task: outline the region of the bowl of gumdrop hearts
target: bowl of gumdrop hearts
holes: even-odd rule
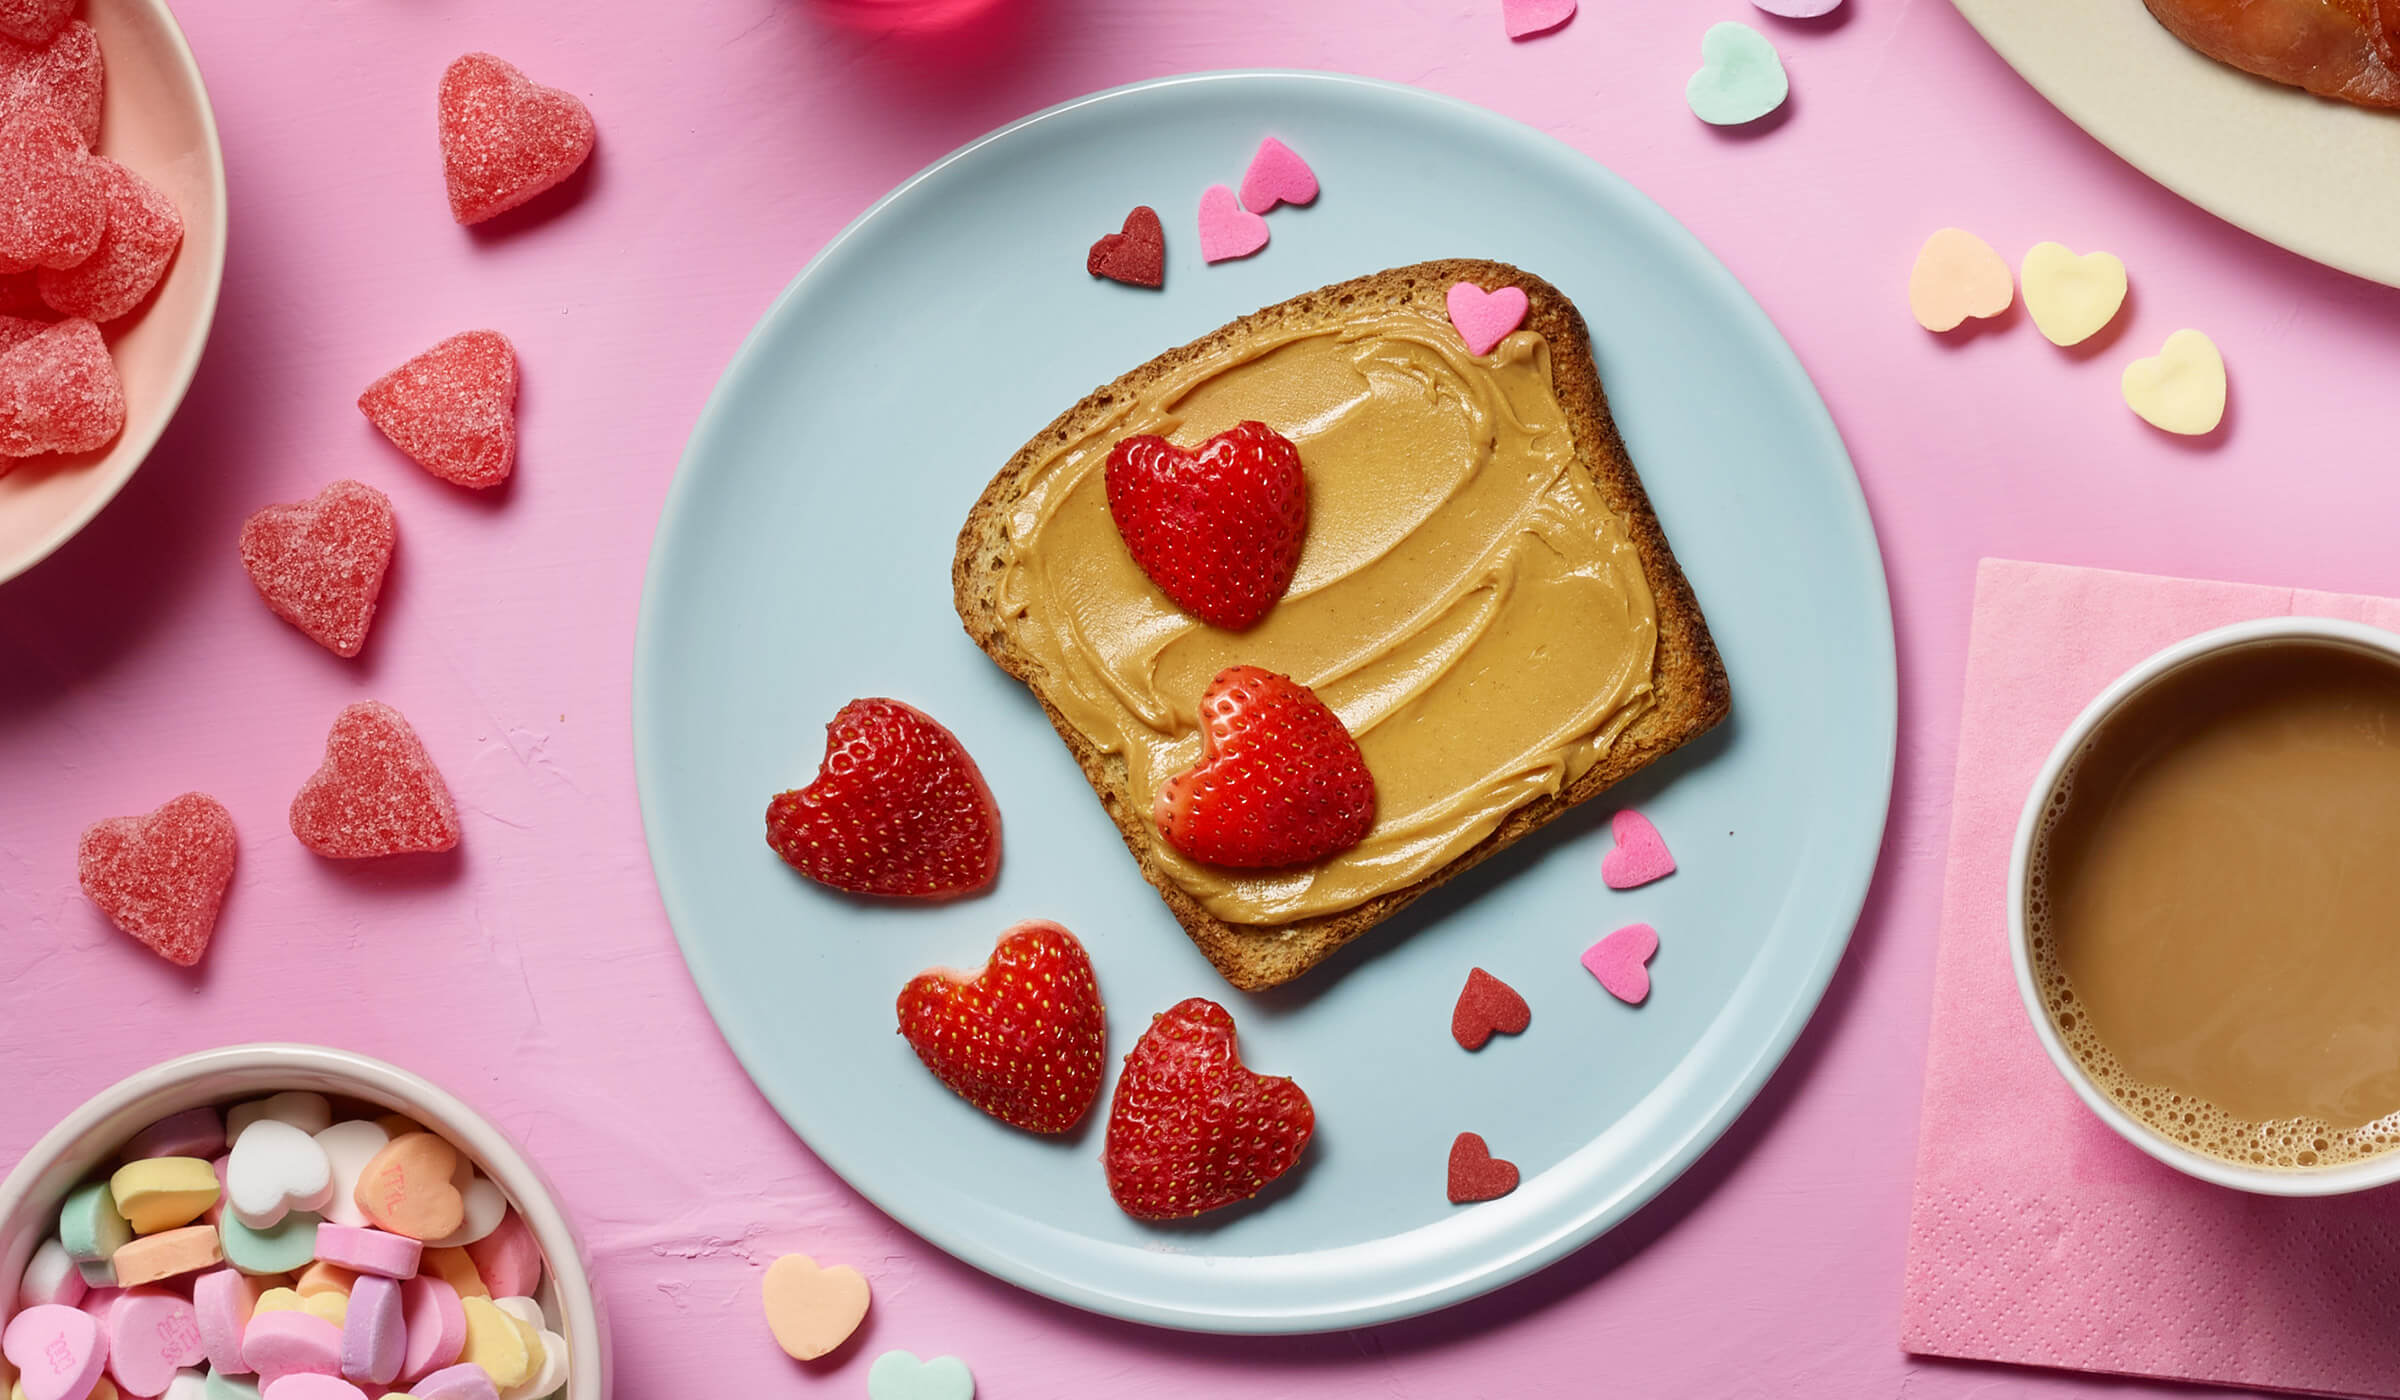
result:
[[[146,459],[184,398],[206,345],[222,283],[226,237],[226,183],[215,120],[197,65],[165,0],[28,0],[0,6],[0,583],[45,559],[101,511]]]

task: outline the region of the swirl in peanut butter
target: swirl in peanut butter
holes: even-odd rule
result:
[[[1232,871],[1190,862],[1150,831],[1156,863],[1215,916],[1237,924],[1279,923],[1339,912],[1423,878],[1484,839],[1510,812],[1579,778],[1651,704],[1657,626],[1653,598],[1629,532],[1576,461],[1567,418],[1553,390],[1549,345],[1529,330],[1511,335],[1487,357],[1472,357],[1447,322],[1412,306],[1378,306],[1256,331],[1181,365],[1036,464],[1006,522],[1010,551],[999,589],[1001,622],[1013,644],[1042,665],[1051,702],[1095,747],[1126,762],[1130,789],[1145,812],[1160,783],[1201,757],[1197,705],[1212,676],[1231,663],[1260,664],[1310,684],[1355,734],[1378,789],[1377,821],[1361,844],[1315,865],[1283,871]],[[1298,445],[1310,492],[1310,531],[1292,588],[1262,622],[1240,634],[1209,627],[1175,607],[1132,562],[1107,511],[1106,456],[1121,437],[1154,432],[1190,447],[1246,418],[1265,422]]]

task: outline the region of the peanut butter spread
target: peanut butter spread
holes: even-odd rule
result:
[[[1521,330],[1478,359],[1437,312],[1381,306],[1339,309],[1241,337],[1180,365],[1035,464],[1007,517],[1008,561],[998,587],[999,617],[1010,641],[1047,671],[1047,698],[1095,747],[1127,764],[1129,788],[1145,811],[1164,779],[1200,760],[1199,699],[1219,669],[1245,662],[1288,674],[1312,687],[1354,734],[1377,785],[1377,820],[1360,845],[1312,866],[1270,872],[1222,870],[1185,859],[1151,829],[1154,861],[1211,913],[1231,923],[1270,924],[1339,912],[1423,878],[1484,839],[1517,807],[1573,783],[1652,705],[1657,622],[1653,596],[1628,530],[1575,459],[1568,418],[1554,391],[1549,344]],[[1308,483],[1310,518],[1303,556],[1289,592],[1261,623],[1239,634],[1210,627],[1175,607],[1130,558],[1107,509],[1104,465],[1117,440],[1151,432],[1191,447],[1247,418],[1262,421],[1296,443]]]

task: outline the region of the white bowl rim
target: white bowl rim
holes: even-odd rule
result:
[[[82,531],[119,493],[146,461],[179,411],[211,339],[223,284],[229,226],[228,191],[221,139],[209,93],[195,57],[166,0],[130,0],[155,16],[171,56],[198,95],[205,177],[213,196],[213,215],[209,224],[213,254],[203,266],[202,297],[192,333],[170,376],[160,412],[144,432],[130,432],[110,449],[122,466],[113,466],[75,510],[64,516],[50,532],[14,559],[0,559],[0,586],[40,564]]]
[[[2139,691],[2165,675],[2206,655],[2272,642],[2317,642],[2361,648],[2400,666],[2400,633],[2342,619],[2295,616],[2260,619],[2212,629],[2167,647],[2129,669],[2083,709],[2057,742],[2030,790],[2017,827],[2009,869],[2008,920],[2011,959],[2020,996],[2036,1034],[2056,1069],[2091,1111],[2121,1137],[2156,1160],[2194,1178],[2236,1190],[2271,1196],[2315,1197],[2345,1194],[2400,1182],[2400,1149],[2365,1160],[2322,1168],[2261,1168],[2213,1158],[2174,1142],[2133,1118],[2104,1093],[2077,1061],[2052,1022],[2036,982],[2032,965],[2025,896],[2032,849],[2044,812],[2062,774],[2101,722]]]
[[[107,1119],[140,1100],[227,1076],[300,1072],[352,1083],[392,1098],[441,1123],[446,1136],[454,1136],[490,1170],[542,1246],[570,1350],[570,1377],[563,1400],[604,1400],[610,1393],[610,1353],[601,1306],[582,1255],[579,1238],[544,1174],[482,1113],[421,1076],[371,1056],[326,1046],[294,1042],[258,1042],[217,1047],[173,1058],[129,1075],[88,1098],[30,1147],[0,1183],[0,1216],[14,1211],[13,1203],[30,1197],[43,1174],[93,1136]]]

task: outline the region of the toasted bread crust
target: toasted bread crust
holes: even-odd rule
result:
[[[1457,258],[1398,268],[1323,288],[1260,311],[1147,363],[1085,397],[1019,451],[985,489],[962,528],[952,570],[956,607],[966,631],[995,662],[1030,688],[1117,826],[1127,846],[1182,927],[1232,985],[1253,992],[1291,980],[1427,892],[1706,731],[1728,714],[1731,693],[1720,656],[1610,417],[1583,319],[1572,303],[1549,283],[1505,263]],[[1150,795],[1129,792],[1126,763],[1095,748],[1053,705],[1042,663],[1010,645],[998,614],[997,584],[1011,554],[1004,524],[1032,466],[1114,404],[1232,339],[1360,301],[1443,303],[1449,287],[1464,280],[1492,289],[1514,284],[1529,295],[1526,325],[1551,346],[1554,390],[1567,416],[1578,459],[1612,509],[1626,522],[1653,592],[1659,629],[1654,672],[1655,705],[1631,725],[1602,759],[1564,791],[1520,806],[1479,843],[1415,882],[1336,913],[1270,925],[1233,924],[1210,914],[1151,858]]]

